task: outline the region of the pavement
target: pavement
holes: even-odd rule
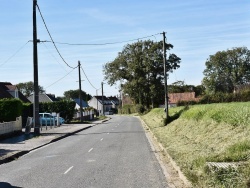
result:
[[[31,151],[61,139],[81,131],[102,123],[109,120],[109,118],[107,118],[103,120],[93,121],[88,124],[64,124],[60,126],[52,127],[48,126],[46,130],[45,126],[44,125],[40,132],[40,136],[36,136],[35,137],[33,127],[28,135],[25,133],[25,129],[22,130],[22,134],[18,136],[11,137],[3,140],[0,140],[0,165],[14,160],[21,156],[30,152]]]

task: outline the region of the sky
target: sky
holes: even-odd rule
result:
[[[174,45],[174,48],[166,53],[174,53],[181,58],[180,68],[169,75],[168,84],[178,81],[183,81],[189,85],[200,85],[204,76],[205,62],[209,57],[219,51],[227,50],[236,47],[246,47],[250,50],[250,0],[175,0],[177,1],[165,0],[94,0],[90,1],[84,0],[36,0],[48,29],[64,62],[51,42],[42,42],[38,44],[38,70],[39,84],[49,93],[62,96],[65,91],[79,89],[79,83],[78,68],[73,69],[70,67],[76,67],[79,60],[82,66],[81,73],[81,80],[82,90],[92,95],[101,95],[101,82],[104,82],[103,92],[107,96],[118,96],[120,83],[110,87],[104,79],[103,70],[103,65],[114,60],[127,44],[131,44],[140,40],[152,40],[156,42],[163,40],[162,31],[166,32],[166,42]],[[32,17],[33,9],[33,0],[1,0],[0,13],[0,37],[1,41],[0,48],[0,82],[10,82],[14,85],[23,82],[33,81],[33,21]],[[43,41],[52,41],[37,8],[37,38]],[[83,44],[81,45],[68,45],[70,44]]]

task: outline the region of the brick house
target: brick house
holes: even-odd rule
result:
[[[168,94],[169,100],[169,106],[171,107],[176,106],[176,104],[180,101],[197,101],[200,99],[195,97],[195,92],[186,92],[184,93],[170,93]]]

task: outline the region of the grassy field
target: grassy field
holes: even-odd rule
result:
[[[166,149],[172,158],[174,159],[188,179],[192,182],[193,187],[241,187],[250,187],[250,102],[245,103],[238,103],[216,104],[200,105],[190,106],[187,108],[182,107],[170,108],[169,115],[178,119],[176,119],[166,126],[163,126],[163,120],[165,116],[163,109],[154,109],[147,114],[142,116],[142,118],[147,124],[158,140]],[[225,169],[219,168],[209,169],[205,162],[236,162],[240,166],[237,168],[231,168]]]

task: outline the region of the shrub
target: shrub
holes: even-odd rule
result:
[[[135,107],[137,113],[142,114],[146,111],[145,107],[143,105],[139,104],[138,103]]]
[[[16,117],[18,117],[22,115],[22,102],[18,99],[0,99],[0,122],[7,121],[5,122],[11,121],[15,121],[16,119]]]
[[[60,116],[64,118],[66,122],[68,122],[72,120],[75,112],[75,102],[73,101],[66,101],[66,100],[64,101],[51,102],[41,103],[39,105],[39,111],[42,112],[53,112],[60,113]]]

